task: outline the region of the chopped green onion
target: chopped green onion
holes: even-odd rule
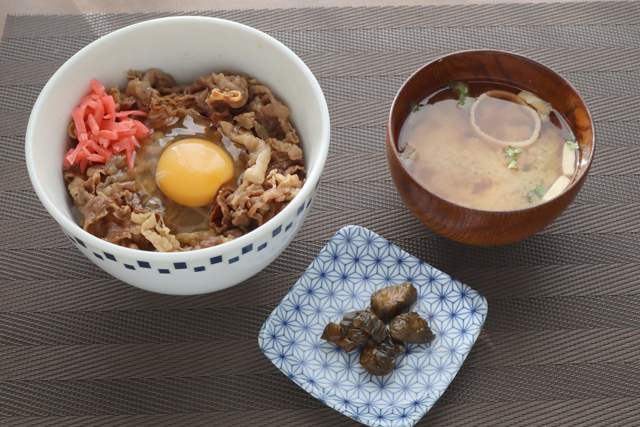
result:
[[[465,104],[466,99],[469,95],[469,93],[467,85],[462,82],[460,82],[456,84],[455,89],[458,93],[459,98],[458,101],[458,105],[456,105],[460,108],[464,106]]]
[[[468,96],[468,88],[466,84],[462,82],[458,82],[455,86],[454,89],[458,92],[460,96],[464,96],[464,97]]]
[[[443,87],[454,90],[458,96],[458,101],[457,108],[463,108],[469,105],[467,101],[469,94],[468,86],[464,82],[459,82],[454,84],[452,83],[447,84]]]
[[[411,112],[414,113],[419,110],[419,106],[420,107],[416,102],[411,102],[410,105]]]
[[[543,197],[546,193],[548,190],[541,184],[539,184],[534,190],[534,191],[538,196]]]
[[[461,106],[459,101],[459,104],[456,106],[460,109],[466,109],[470,108],[473,103],[474,99],[472,98],[467,97],[462,101],[462,105]]]
[[[508,157],[509,162],[507,167],[510,169],[518,169],[518,167],[517,160],[519,155],[523,153],[522,149],[518,147],[514,148],[510,146],[506,146],[504,150]]]
[[[570,150],[572,151],[576,151],[579,147],[578,143],[574,141],[569,140],[565,141],[565,142]]]

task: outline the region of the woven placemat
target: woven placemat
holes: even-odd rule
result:
[[[479,340],[452,385],[419,425],[589,425],[640,425],[640,149],[640,3],[569,3],[561,4],[528,4],[202,11],[173,13],[8,16],[0,48],[0,425],[83,425],[356,426],[355,422],[324,406],[286,378],[259,352],[257,337],[260,326],[331,236],[345,224],[358,224],[371,229],[410,253],[477,289],[489,299],[489,316]],[[306,62],[321,83],[331,110],[332,136],[330,155],[313,209],[293,243],[272,265],[255,277],[228,290],[203,296],[177,297],[147,293],[113,279],[78,253],[44,210],[31,187],[24,162],[24,134],[30,108],[49,77],[71,55],[97,37],[134,22],[169,15],[204,15],[231,19],[264,30],[289,46]],[[418,222],[402,204],[390,179],[384,152],[385,119],[393,96],[409,74],[428,61],[451,51],[476,48],[504,49],[529,56],[559,71],[583,93],[596,121],[598,148],[590,176],[571,207],[544,232],[513,245],[491,248],[469,247],[440,238]]]

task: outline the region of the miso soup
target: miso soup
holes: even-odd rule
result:
[[[575,174],[579,149],[574,136],[565,119],[551,106],[533,94],[511,86],[482,82],[459,82],[448,86],[411,105],[411,112],[402,127],[398,143],[404,167],[425,188],[446,200],[470,208],[492,211],[518,210],[534,206],[559,195],[569,184]]]

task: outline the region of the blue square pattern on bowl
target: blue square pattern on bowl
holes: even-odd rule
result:
[[[426,413],[443,393],[455,376],[479,335],[487,313],[487,302],[482,295],[444,273],[415,258],[373,232],[359,226],[349,226],[340,230],[327,244],[287,295],[265,322],[259,334],[259,345],[267,357],[285,374],[305,390],[334,409],[368,426],[412,426]],[[408,344],[406,353],[398,357],[396,367],[390,375],[382,377],[371,376],[359,363],[359,349],[348,354],[334,344],[321,340],[320,336],[328,322],[339,322],[345,313],[370,306],[370,296],[376,289],[411,281],[418,290],[418,300],[412,309],[424,316],[436,337],[430,344]]]

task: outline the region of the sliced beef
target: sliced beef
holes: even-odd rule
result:
[[[246,169],[239,182],[223,185],[211,205],[203,208],[208,217],[209,230],[173,233],[171,224],[175,217],[171,212],[172,203],[169,199],[160,204],[153,194],[149,194],[128,169],[125,155],[115,155],[103,165],[92,165],[83,173],[75,166],[64,169],[64,176],[77,209],[83,216],[85,230],[112,243],[144,250],[169,251],[196,249],[218,245],[247,233],[273,218],[297,195],[304,184],[305,170],[298,136],[290,121],[288,108],[274,96],[270,89],[245,75],[215,73],[198,79],[193,84],[178,86],[172,76],[157,69],[144,71],[131,70],[126,73],[128,83],[123,93],[115,86],[110,92],[121,110],[139,109],[148,113],[147,125],[151,129],[162,129],[188,116],[210,124],[213,129],[217,129],[238,148],[240,159],[246,162]]]

